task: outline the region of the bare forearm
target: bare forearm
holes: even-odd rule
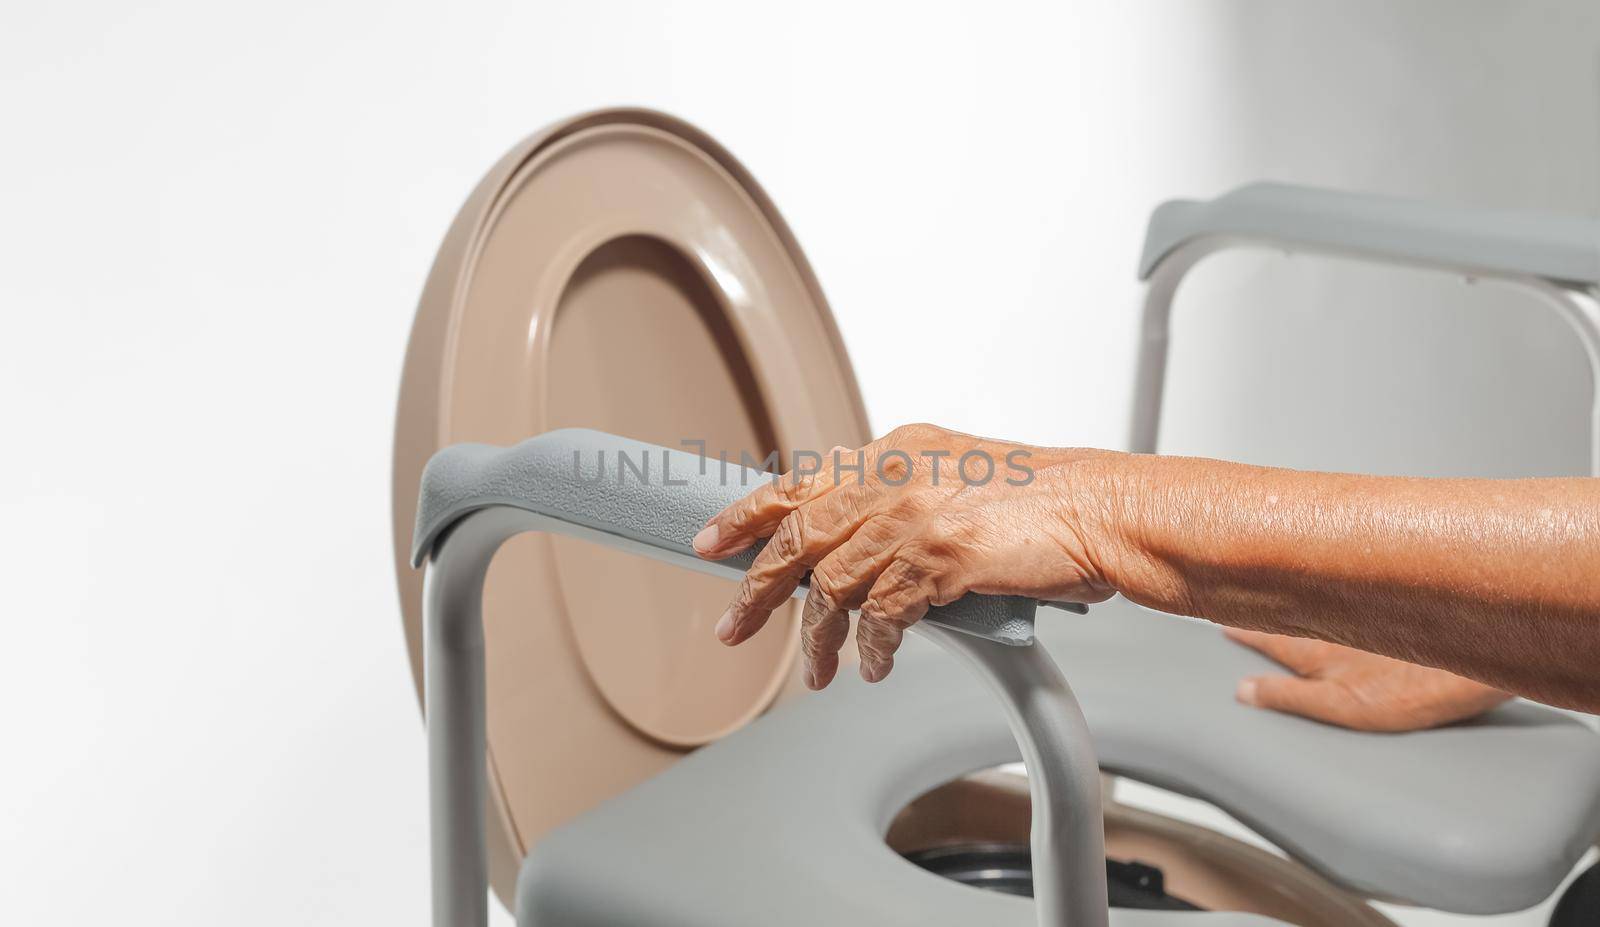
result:
[[[1111,584],[1130,599],[1163,610],[1202,617],[1236,627],[1313,637],[1448,670],[1548,703],[1600,711],[1600,479],[1465,480],[1409,479],[1290,471],[1190,458],[1116,455],[1081,464],[1101,490],[1078,498],[1115,537],[1101,566]]]
[[[1341,688],[1414,696],[1419,689],[1447,695],[1373,717],[1304,704],[1312,689],[1294,686],[1299,706],[1260,698],[1276,679],[1243,680],[1242,700],[1377,730],[1410,729],[1466,717],[1499,701],[1501,689],[1552,703],[1600,710],[1600,480],[1455,481],[1394,479],[1275,470],[1214,461],[1019,445],[921,424],[902,427],[852,453],[857,462],[767,482],[714,516],[693,540],[700,556],[722,561],[766,539],[714,633],[734,646],[756,634],[806,577],[810,582],[800,628],[806,683],[820,689],[836,674],[853,612],[861,675],[872,683],[888,677],[903,632],[933,608],[974,592],[1092,603],[1120,592],[1137,602],[1242,628],[1316,638],[1403,660],[1403,685],[1381,658],[1281,652],[1286,667],[1300,673],[1337,662],[1345,669],[1318,679],[1317,694]],[[927,459],[964,459],[1027,460],[1034,479],[941,479]],[[1252,637],[1241,642],[1272,652],[1281,647]],[[1486,692],[1450,672],[1493,686]]]

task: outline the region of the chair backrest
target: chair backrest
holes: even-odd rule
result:
[[[1596,426],[1595,370],[1600,369],[1600,317],[1593,291],[1600,274],[1600,224],[1586,219],[1475,209],[1276,185],[1252,185],[1209,202],[1166,203],[1152,215],[1140,272],[1148,282],[1131,444],[1136,448],[1200,454],[1283,466],[1424,475],[1505,476],[1600,473],[1600,427]],[[1174,321],[1171,306],[1181,284],[1186,310]],[[1167,357],[1172,329],[1183,348]]]

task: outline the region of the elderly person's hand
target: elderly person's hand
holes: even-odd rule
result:
[[[1229,628],[1226,633],[1230,639],[1264,653],[1291,672],[1258,676],[1240,680],[1236,692],[1238,700],[1248,705],[1298,715],[1352,729],[1383,732],[1400,732],[1441,726],[1478,716],[1511,698],[1505,692],[1443,670],[1418,665],[1322,641]]]
[[[1248,680],[1239,694],[1245,701],[1358,727],[1389,730],[1443,723],[1487,709],[1510,693],[1577,710],[1600,711],[1600,572],[1600,479],[1423,479],[1293,471],[1202,459],[1023,446],[922,425],[903,427],[858,451],[835,450],[817,473],[793,472],[718,513],[694,540],[701,556],[721,560],[771,535],[715,631],[725,643],[736,644],[754,634],[810,571],[802,631],[806,682],[818,689],[834,676],[851,609],[860,608],[857,636],[863,677],[874,682],[888,674],[903,631],[928,610],[972,592],[1094,603],[1117,593],[1154,609],[1306,641],[1237,634],[1299,675]]]
[[[982,439],[927,425],[902,426],[860,450],[834,449],[816,473],[792,472],[760,487],[713,518],[694,540],[697,552],[710,559],[725,559],[765,536],[773,539],[758,555],[715,631],[724,644],[736,645],[756,633],[810,572],[801,630],[805,683],[814,689],[828,685],[838,669],[838,653],[849,633],[848,611],[860,609],[857,634],[861,676],[873,683],[887,676],[904,630],[934,605],[947,604],[969,592],[1025,595],[1057,601],[1096,602],[1113,594],[1096,560],[1107,552],[1093,539],[1109,535],[1098,528],[1104,513],[1082,511],[1069,473],[1076,467],[1104,456],[1104,452],[1039,448]]]

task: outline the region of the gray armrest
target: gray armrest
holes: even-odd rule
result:
[[[590,430],[568,429],[543,434],[509,448],[464,443],[444,449],[434,456],[424,471],[413,544],[413,565],[421,565],[442,533],[468,512],[496,505],[515,507],[565,523],[577,534],[600,543],[622,547],[690,569],[738,579],[762,546],[713,564],[694,554],[690,541],[710,517],[772,476],[739,465]],[[969,595],[950,605],[930,609],[925,621],[1006,644],[1025,645],[1033,641],[1035,602],[1024,597]]]
[[[1600,281],[1600,222],[1591,219],[1529,212],[1467,207],[1269,183],[1247,185],[1210,201],[1169,201],[1152,213],[1139,266],[1139,277],[1146,280],[1164,257],[1189,241],[1205,237],[1232,238],[1432,266],[1461,272],[1535,277],[1557,282],[1592,285]]]

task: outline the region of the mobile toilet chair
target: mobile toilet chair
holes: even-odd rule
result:
[[[688,546],[705,519],[763,478],[720,458],[867,442],[860,398],[821,291],[776,209],[743,168],[702,132],[661,114],[620,109],[577,117],[528,140],[492,170],[457,217],[430,275],[409,346],[397,428],[394,492],[396,554],[409,645],[428,718],[435,924],[482,925],[491,884],[524,924],[722,924],[1387,925],[1363,898],[1384,898],[1475,914],[1519,909],[1549,896],[1600,830],[1600,738],[1560,712],[1509,704],[1470,724],[1403,735],[1366,735],[1236,705],[1233,682],[1270,664],[1204,626],[1116,601],[1035,622],[1032,601],[972,596],[930,615],[906,641],[888,684],[871,688],[846,672],[824,693],[804,694],[796,679],[794,612],[734,652],[710,632],[749,556],[707,565]],[[1255,186],[1207,204],[1168,204],[1153,219],[1142,272],[1150,279],[1134,444],[1148,450],[1159,411],[1167,310],[1180,277],[1205,253],[1233,243],[1271,242],[1458,269],[1528,284],[1585,320],[1594,359],[1593,267],[1576,279],[1546,238],[1508,267],[1451,212],[1381,200]],[[1178,821],[1100,801],[1101,771],[1211,801],[1281,848],[1287,859]],[[1030,834],[1033,900],[940,877],[927,860],[945,844],[1019,839]],[[1025,786],[984,771],[1021,759],[1030,772]],[[707,459],[675,446],[698,437]]]

